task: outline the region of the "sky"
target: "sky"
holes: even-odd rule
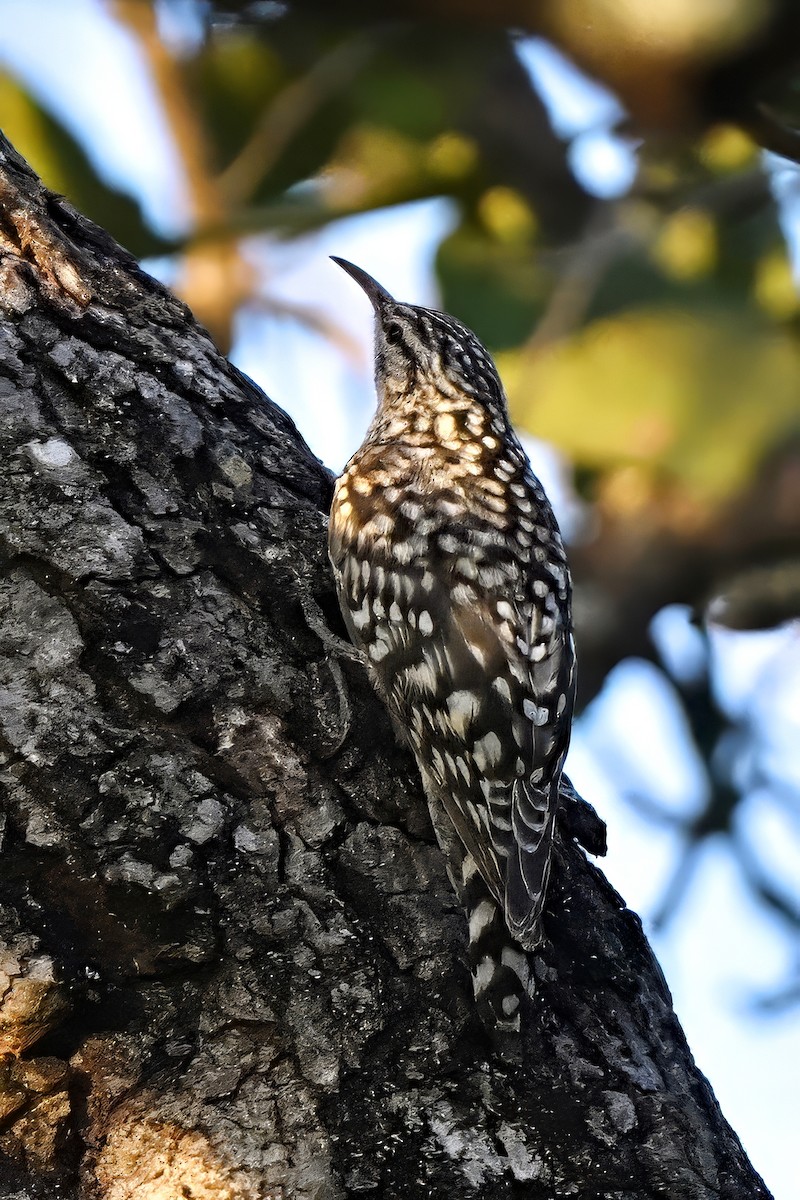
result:
[[[800,1014],[795,1006],[766,1016],[758,1010],[758,998],[791,972],[790,944],[771,916],[753,902],[725,841],[707,841],[693,866],[681,904],[665,929],[651,924],[681,851],[680,837],[669,823],[656,824],[620,794],[647,790],[668,816],[700,802],[701,772],[686,750],[677,706],[663,675],[648,663],[631,660],[616,667],[604,690],[577,724],[568,766],[571,776],[609,824],[609,855],[601,865],[630,906],[640,913],[659,957],[695,1058],[709,1078],[725,1113],[777,1200],[797,1200],[796,1136],[800,1114]],[[445,201],[428,201],[342,222],[293,243],[252,242],[252,255],[264,270],[272,297],[321,305],[344,326],[358,350],[351,358],[291,320],[248,315],[239,322],[233,358],[296,422],[314,451],[336,470],[357,446],[374,404],[371,376],[371,314],[368,300],[327,257],[335,253],[364,267],[400,299],[434,306],[437,300],[432,267],[435,247],[454,219]],[[165,233],[179,230],[185,215],[181,176],[139,55],[97,0],[4,0],[0,59],[65,120],[110,181],[138,196],[149,218]],[[571,141],[571,161],[582,182],[600,195],[617,195],[629,186],[635,169],[635,147],[620,141],[610,129],[620,110],[606,92],[585,80],[546,45],[528,42],[520,53],[544,93],[557,133]],[[727,702],[744,723],[768,721],[774,745],[800,744],[800,632],[796,625],[769,635],[712,635],[712,669]],[[797,819],[755,791],[751,811],[742,813],[742,837],[755,827],[771,863],[791,886],[799,877]],[[568,530],[575,508],[564,467],[553,449],[529,439],[525,445]],[[685,610],[662,613],[654,633],[677,669],[690,669],[698,648]],[[168,276],[164,263],[150,266]]]

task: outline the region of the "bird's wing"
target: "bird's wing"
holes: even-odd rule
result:
[[[410,638],[407,625],[398,626],[397,640],[377,668],[390,708],[404,717],[411,746],[490,890],[505,907],[510,929],[526,944],[538,941],[538,923],[548,870],[558,780],[569,740],[574,664],[568,605],[553,589],[518,587],[516,599],[507,600],[508,591],[475,590],[460,603],[458,585],[448,588],[436,579],[418,600],[417,626],[426,636]]]
[[[401,733],[413,749],[428,787],[434,790],[494,898],[504,906],[509,927],[524,945],[535,945],[548,870],[558,782],[569,739],[574,667],[566,568],[554,558],[554,525],[541,531],[551,540],[528,558],[508,554],[506,544],[484,547],[480,561],[469,534],[453,529],[448,541],[439,536],[437,554],[397,564],[389,555],[365,560],[342,552],[337,519],[331,527],[331,552],[345,619],[354,642],[365,654],[373,680]]]

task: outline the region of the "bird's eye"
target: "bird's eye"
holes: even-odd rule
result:
[[[402,330],[399,323],[392,321],[387,324],[385,328],[385,338],[388,344],[398,344],[402,339]]]

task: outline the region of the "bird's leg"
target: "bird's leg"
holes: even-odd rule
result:
[[[353,711],[345,679],[340,664],[340,660],[363,663],[362,657],[352,644],[339,637],[330,630],[320,607],[310,592],[299,589],[298,593],[301,606],[307,625],[316,635],[329,652],[325,661],[335,685],[339,708],[339,733],[332,747],[321,756],[326,759],[334,757],[344,745],[353,723]]]
[[[326,621],[322,610],[312,595],[307,592],[299,591],[298,598],[308,627],[314,632],[325,647],[331,651],[335,658],[353,662],[363,663],[363,657],[352,644],[331,631]]]

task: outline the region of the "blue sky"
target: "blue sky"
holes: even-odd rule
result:
[[[723,1110],[778,1200],[797,1197],[796,1139],[800,1086],[800,1015],[795,1007],[766,1017],[756,1011],[756,998],[792,970],[790,943],[771,916],[756,906],[742,883],[726,842],[708,842],[694,866],[682,904],[664,931],[650,931],[695,1057],[712,1082]],[[253,240],[250,253],[263,270],[265,295],[320,306],[342,325],[357,349],[350,357],[289,319],[250,314],[240,320],[233,357],[296,421],[317,455],[338,469],[356,446],[372,410],[370,309],[365,298],[327,258],[334,252],[365,267],[400,298],[418,303],[437,302],[432,267],[434,248],[454,217],[446,202],[432,201],[340,222],[292,244]],[[0,58],[65,119],[111,180],[139,197],[149,217],[165,232],[179,231],[185,214],[181,177],[140,57],[99,0],[4,0]],[[656,825],[622,798],[619,787],[645,790],[667,810],[682,811],[700,800],[701,776],[679,725],[679,712],[663,679],[649,664],[632,661],[619,666],[576,730],[569,771],[608,822],[610,852],[603,869],[647,925],[675,868],[680,838],[668,825]],[[767,721],[776,755],[800,744],[800,630],[795,626],[770,635],[714,635],[714,671],[727,704],[745,720]],[[521,55],[545,91],[557,131],[572,141],[571,158],[583,182],[602,195],[615,195],[629,186],[635,166],[634,151],[609,132],[619,109],[603,90],[587,83],[545,46],[527,43]],[[756,793],[750,812],[743,812],[744,836],[752,829],[789,886],[800,876],[797,821]],[[531,458],[569,523],[573,501],[557,454],[530,441]],[[666,653],[690,663],[693,631],[680,609],[664,615],[659,628]]]

